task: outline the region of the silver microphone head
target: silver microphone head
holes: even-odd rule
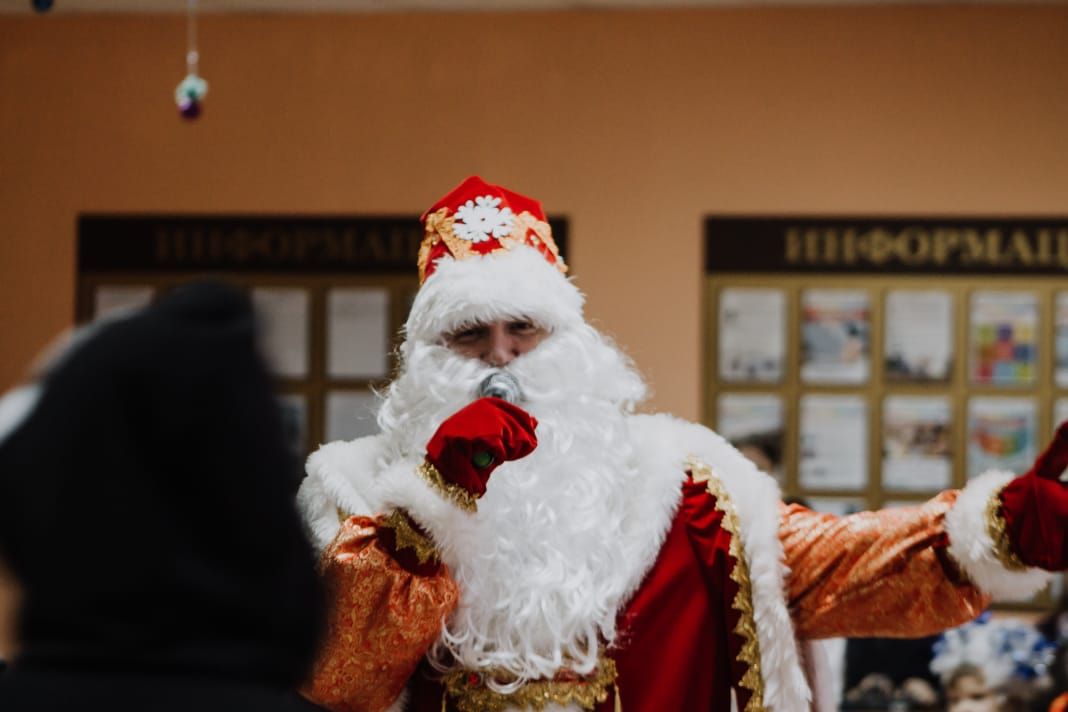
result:
[[[496,371],[487,376],[479,385],[477,394],[481,397],[496,397],[514,404],[519,403],[524,398],[518,381],[509,373],[502,371]]]

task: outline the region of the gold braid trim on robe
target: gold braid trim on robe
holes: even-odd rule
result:
[[[734,631],[744,642],[736,657],[746,666],[746,671],[739,682],[740,686],[749,690],[751,694],[743,712],[764,712],[764,687],[758,636],[756,627],[752,597],[752,587],[737,514],[726,489],[714,474],[710,466],[692,456],[686,460],[686,467],[695,483],[705,483],[708,491],[716,500],[715,507],[723,513],[722,526],[730,535],[729,554],[734,563],[729,576],[739,587],[731,606],[739,612],[739,619]]]
[[[344,521],[337,535],[321,556],[320,565],[329,601],[327,624],[322,646],[311,677],[300,692],[311,701],[333,712],[381,712],[388,709],[399,696],[421,659],[440,634],[443,621],[455,608],[460,591],[443,564],[431,575],[417,575],[402,567],[378,542],[378,528],[384,525],[384,519],[354,516]]]
[[[945,516],[955,503],[958,491],[945,491],[920,506],[887,509],[844,516],[817,513],[797,505],[781,505],[780,537],[790,573],[786,579],[788,600],[799,639],[838,637],[922,637],[974,619],[989,605],[989,597],[965,579],[945,551]]]
[[[436,546],[433,542],[414,522],[404,510],[395,509],[381,521],[380,527],[392,530],[398,551],[411,551],[420,565],[440,563]]]

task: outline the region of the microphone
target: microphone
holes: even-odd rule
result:
[[[478,386],[478,397],[496,397],[513,404],[523,401],[523,394],[517,380],[509,373],[502,371],[495,371],[485,378]]]

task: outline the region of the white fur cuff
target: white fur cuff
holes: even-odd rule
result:
[[[347,442],[337,441],[322,446],[310,456],[306,464],[307,476],[302,483],[297,495],[297,503],[314,543],[321,550],[332,540],[340,525],[339,516],[359,515],[372,516],[382,511],[375,495],[374,477],[382,447],[380,436],[371,436]]]
[[[972,480],[961,492],[955,504],[946,517],[946,530],[950,539],[949,554],[965,573],[979,588],[993,596],[995,600],[1025,600],[1048,584],[1053,574],[1040,569],[1011,570],[1005,567],[997,555],[987,519],[988,506],[992,497],[999,497],[1000,490],[1016,476],[1009,472],[990,471]]]

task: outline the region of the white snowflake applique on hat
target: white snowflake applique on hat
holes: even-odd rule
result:
[[[483,242],[493,238],[501,239],[510,235],[513,229],[514,215],[509,207],[498,208],[502,198],[486,195],[468,201],[456,209],[454,217],[453,230],[457,237],[475,243]]]

